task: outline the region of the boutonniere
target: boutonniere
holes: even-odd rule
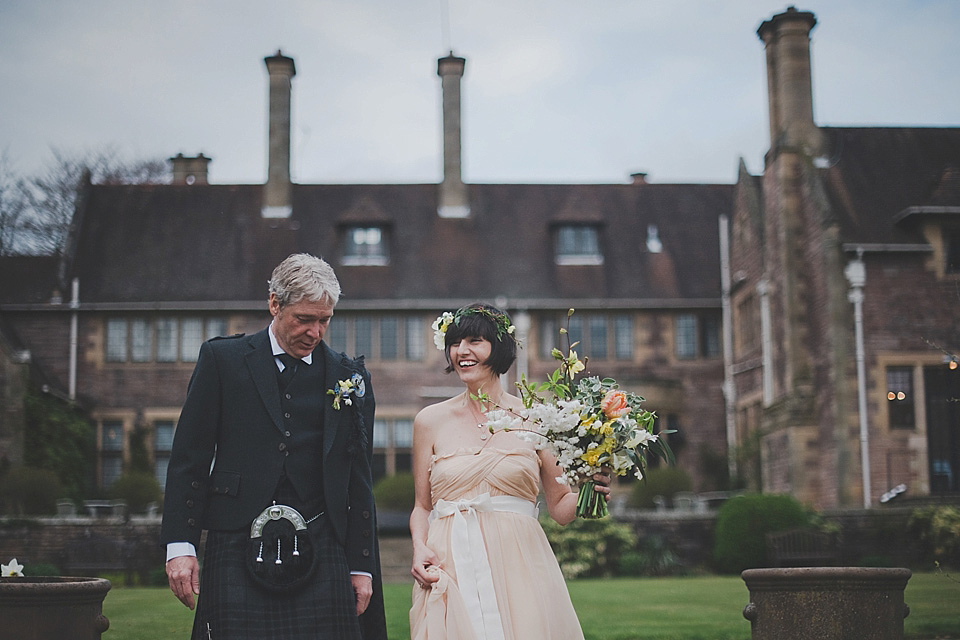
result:
[[[22,573],[23,565],[18,563],[17,559],[13,558],[9,564],[0,564],[0,574],[4,577],[23,577],[24,574]]]
[[[342,404],[348,406],[352,406],[353,402],[353,398],[362,398],[365,394],[365,382],[362,376],[358,373],[354,373],[349,380],[339,380],[334,388],[327,391],[327,394],[333,396],[333,409],[340,410]]]

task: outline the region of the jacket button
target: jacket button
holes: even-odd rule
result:
[[[187,521],[188,526],[193,527],[197,524],[196,523],[195,519],[191,518],[190,517]]]
[[[365,519],[369,519],[370,517],[370,512],[365,510],[365,511],[362,512],[362,517]]]
[[[363,549],[362,554],[365,557],[369,557],[370,555],[370,550],[368,549]]]
[[[370,531],[365,529],[362,533],[363,537],[370,537]]]
[[[186,506],[189,508],[193,508],[195,505],[194,500],[190,499],[189,498],[186,502]]]
[[[285,431],[284,434],[286,437],[290,437],[291,436],[291,432],[289,431]]]
[[[285,451],[287,447],[286,443],[280,443],[278,448],[279,448],[280,451]]]
[[[191,487],[194,489],[199,489],[200,487],[200,482],[196,480],[195,480],[191,483]]]
[[[291,414],[288,412],[284,414],[284,417],[288,419],[291,417]]]
[[[286,395],[285,393],[285,398],[287,399],[291,399],[291,394],[287,393]]]

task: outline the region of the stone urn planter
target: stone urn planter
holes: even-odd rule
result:
[[[912,573],[906,568],[812,567],[807,568],[751,569],[742,572],[741,576],[750,591],[750,601],[742,615],[751,622],[752,640],[903,640],[903,619],[909,614],[909,608],[904,602],[904,589]]]
[[[3,627],[2,637],[20,640],[100,640],[102,633],[108,629],[109,622],[102,612],[102,604],[111,586],[109,580],[98,578],[76,577],[0,577],[0,620]]]

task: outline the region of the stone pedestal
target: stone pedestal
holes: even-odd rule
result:
[[[20,640],[100,640],[102,633],[109,628],[109,621],[102,613],[102,604],[111,585],[107,579],[76,577],[0,577],[0,620],[3,628],[0,636]]]
[[[750,621],[751,637],[755,640],[903,640],[903,620],[911,612],[903,600],[903,592],[911,575],[910,569],[864,569],[852,567],[811,567],[795,569],[748,569],[740,575],[750,591],[750,603],[743,609],[743,617]]]
[[[750,592],[750,601],[742,614],[751,622],[752,640],[903,640],[903,620],[910,613],[903,596],[905,587],[912,574],[907,568],[881,568],[815,567],[811,568],[749,569],[741,574]]]

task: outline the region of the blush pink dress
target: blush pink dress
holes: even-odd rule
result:
[[[583,635],[559,566],[536,516],[535,503],[539,492],[540,457],[530,449],[504,450],[487,447],[477,450],[462,450],[433,458],[429,469],[433,504],[427,543],[440,559],[439,580],[429,589],[413,586],[413,605],[410,614],[412,640],[583,640]]]

